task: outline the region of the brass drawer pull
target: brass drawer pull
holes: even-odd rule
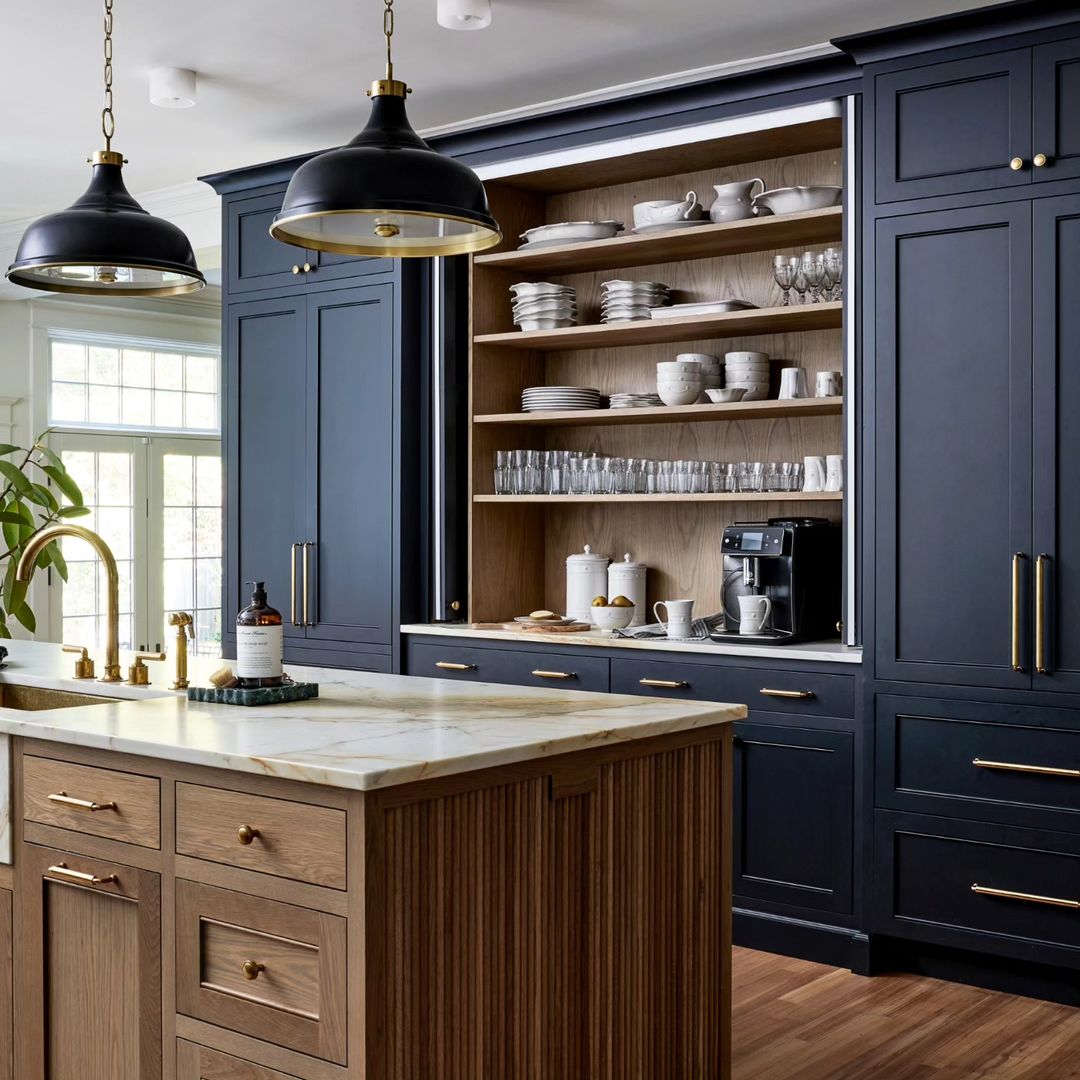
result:
[[[640,678],[639,685],[656,688],[667,689],[688,689],[690,685],[687,681],[666,680],[660,679]]]
[[[763,696],[783,699],[804,700],[813,699],[816,695],[814,691],[808,690],[787,690],[768,688],[761,688],[759,692]]]
[[[995,770],[1032,774],[1076,778],[1080,778],[1080,769],[1066,768],[994,761],[974,757],[972,764],[977,767]]]
[[[246,846],[251,844],[255,838],[260,836],[259,830],[243,823],[237,830],[237,839],[240,844]]]
[[[94,812],[109,810],[117,811],[117,803],[110,801],[101,803],[72,797],[62,790],[61,792],[48,794],[48,800],[62,805]]]
[[[1006,899],[1018,900],[1033,903],[1075,909],[1080,909],[1080,900],[1072,900],[982,886],[974,883],[971,887],[972,892],[982,895]]]
[[[115,874],[99,877],[93,874],[69,869],[65,863],[60,863],[49,867],[48,873],[85,883],[97,885],[114,883],[119,880]]]
[[[532,676],[546,679],[561,680],[568,680],[577,679],[577,673],[544,670],[540,669],[532,670]]]
[[[478,669],[476,664],[462,663],[446,661],[437,661],[435,664],[436,667],[444,670],[457,671],[469,671]]]
[[[257,979],[260,973],[265,970],[265,965],[261,963],[251,960],[246,960],[242,966],[242,971],[244,978],[250,981]]]

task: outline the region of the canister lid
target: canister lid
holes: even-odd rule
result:
[[[583,553],[573,554],[567,557],[566,561],[568,568],[574,566],[594,566],[599,565],[604,566],[610,561],[609,556],[593,552],[590,545],[586,544]]]
[[[647,570],[646,564],[633,561],[630,553],[625,553],[621,562],[612,562],[609,570],[631,573],[636,573],[643,572]]]

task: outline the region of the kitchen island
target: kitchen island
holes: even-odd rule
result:
[[[252,709],[188,702],[178,695],[69,680],[59,646],[15,643],[2,683],[126,698],[33,712],[0,707],[0,733],[12,736],[13,862],[0,876],[0,924],[13,940],[14,976],[0,1000],[18,1003],[0,1028],[13,1033],[13,1074],[21,1079],[176,1080],[424,1080],[529,1077],[729,1076],[730,722],[745,717],[745,707],[296,668],[293,677],[321,683],[317,700]]]

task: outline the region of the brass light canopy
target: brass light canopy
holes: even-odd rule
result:
[[[104,0],[104,102],[101,125],[106,147],[92,156],[92,178],[87,191],[67,209],[39,218],[26,229],[13,262],[6,272],[7,279],[24,287],[51,292],[88,295],[171,296],[197,291],[206,284],[186,235],[176,225],[147,213],[129,193],[122,178],[123,155],[111,148],[115,128],[112,85],[112,48],[113,0]]]
[[[285,194],[283,205],[269,229],[272,237],[299,247],[343,254],[398,257],[433,257],[482,251],[501,242],[501,230],[491,214],[482,181],[466,165],[433,151],[413,130],[406,115],[405,100],[410,89],[394,77],[390,46],[393,29],[393,0],[385,0],[384,29],[387,46],[386,76],[371,84],[372,111],[367,125],[350,143],[312,158],[296,171]]]

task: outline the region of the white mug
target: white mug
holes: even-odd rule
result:
[[[692,599],[675,599],[677,600],[657,601],[652,608],[658,622],[667,623],[667,637],[673,639],[684,639],[692,637],[692,610],[694,602]],[[667,618],[661,617],[659,608],[666,608]]]
[[[767,595],[740,595],[738,599],[740,611],[739,634],[757,634],[762,632],[765,628],[772,610],[772,600]]]
[[[826,462],[824,456],[805,456],[804,461],[804,481],[803,490],[807,492],[816,492],[824,490],[826,479]]]
[[[816,374],[815,397],[820,398],[836,397],[842,395],[842,374],[838,371],[821,371]]]
[[[824,490],[834,492],[843,491],[843,455],[827,455],[826,460],[826,477]]]
[[[781,383],[779,395],[780,400],[790,400],[809,397],[808,389],[807,372],[804,367],[788,367],[781,370]]]

